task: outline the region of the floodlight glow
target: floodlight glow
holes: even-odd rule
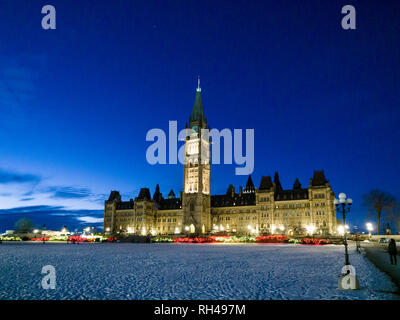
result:
[[[306,226],[307,233],[312,234],[313,234],[315,230],[315,226],[311,225],[307,225],[309,226]]]

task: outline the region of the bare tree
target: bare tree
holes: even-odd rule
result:
[[[397,231],[400,231],[400,203],[398,202],[397,202],[393,204],[393,205],[386,209],[387,214],[389,222],[393,222],[395,224]]]
[[[368,193],[363,196],[363,205],[371,210],[376,212],[377,216],[377,234],[380,235],[380,222],[381,216],[383,211],[387,211],[390,208],[395,204],[395,197],[388,193],[377,189],[373,189]]]

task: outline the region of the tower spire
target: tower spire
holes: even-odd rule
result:
[[[198,77],[198,86],[196,90],[195,100],[194,103],[191,115],[189,119],[189,126],[191,129],[193,125],[200,126],[201,128],[205,128],[207,123],[205,118],[204,113],[201,96],[200,77]]]
[[[201,92],[200,83],[200,76],[198,76],[198,86],[196,90],[197,92]]]

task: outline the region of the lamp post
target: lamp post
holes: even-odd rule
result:
[[[369,233],[369,240],[371,240],[371,232],[373,231],[373,227],[372,223],[366,223],[366,226]]]
[[[359,239],[360,232],[359,234],[358,227],[356,226],[354,227],[356,234],[356,251],[357,253],[361,253],[360,242],[360,237]]]
[[[343,226],[347,226],[346,225],[346,213],[349,213],[351,208],[352,203],[352,199],[350,198],[346,198],[346,194],[342,193],[339,194],[339,199],[335,199],[334,202],[337,211],[343,215]],[[345,265],[350,265],[349,260],[348,252],[347,235],[346,228],[344,227],[344,236],[345,256]]]

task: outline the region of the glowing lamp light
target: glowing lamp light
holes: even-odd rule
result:
[[[107,226],[106,231],[109,232],[110,230],[109,226],[108,228]]]
[[[282,225],[278,228],[282,231],[286,230],[284,229],[286,228]]]
[[[340,227],[339,225],[337,229],[339,233],[339,234],[344,235],[344,228],[341,224]]]
[[[189,229],[189,226],[185,226],[185,230],[188,231],[189,231],[190,227]]]
[[[179,228],[176,227],[175,230],[175,234],[179,234]]]
[[[251,226],[252,225],[248,225],[247,227],[250,231],[252,229]]]
[[[35,233],[38,233],[39,231],[40,230],[36,229],[32,231]]]
[[[311,225],[307,225],[309,226],[306,226],[306,229],[309,234],[313,234],[315,230],[315,226]]]
[[[366,227],[369,232],[371,232],[373,230],[373,226],[372,223],[366,223]]]

